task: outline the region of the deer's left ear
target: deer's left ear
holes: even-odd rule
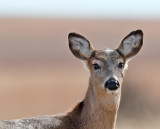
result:
[[[75,33],[69,33],[68,37],[69,43],[69,47],[72,52],[74,56],[81,60],[87,60],[91,55],[93,51],[93,48],[89,41],[84,37],[82,35]]]
[[[129,59],[136,55],[140,50],[143,44],[143,34],[142,30],[137,30],[132,32],[124,38],[121,43],[117,50],[123,57],[124,55],[124,58],[128,60]]]

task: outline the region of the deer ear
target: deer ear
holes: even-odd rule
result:
[[[137,30],[132,32],[124,38],[121,43],[117,50],[122,56],[128,60],[129,59],[136,55],[140,50],[143,44],[143,33],[141,30]]]
[[[69,47],[72,52],[74,56],[82,60],[87,60],[91,55],[93,51],[93,49],[91,45],[88,40],[84,37],[76,33],[69,33],[68,37],[69,43]]]

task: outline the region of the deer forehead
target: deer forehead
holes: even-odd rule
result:
[[[92,53],[91,58],[91,60],[98,60],[104,62],[111,59],[123,59],[123,57],[119,55],[119,53],[117,51],[109,49],[105,49],[107,50],[96,50]]]
[[[110,62],[111,64],[111,59],[113,63],[114,60],[126,61],[124,59],[116,50],[107,49],[105,50],[97,50],[93,51],[92,55],[91,56],[89,62],[88,60],[89,68],[92,68],[92,64],[98,63],[96,64],[102,65],[107,62]]]

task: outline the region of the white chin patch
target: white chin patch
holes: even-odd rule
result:
[[[109,94],[118,94],[119,92],[118,88],[117,90],[112,90],[106,89],[106,92]]]

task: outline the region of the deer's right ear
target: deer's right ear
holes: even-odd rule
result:
[[[87,60],[91,55],[93,51],[93,49],[91,45],[88,40],[84,37],[76,33],[69,33],[68,37],[69,43],[69,47],[72,52],[74,56],[82,60]]]
[[[141,30],[137,30],[132,32],[124,38],[121,43],[117,50],[122,56],[125,56],[123,57],[127,60],[131,58],[137,54],[140,50],[143,44],[143,33]]]

